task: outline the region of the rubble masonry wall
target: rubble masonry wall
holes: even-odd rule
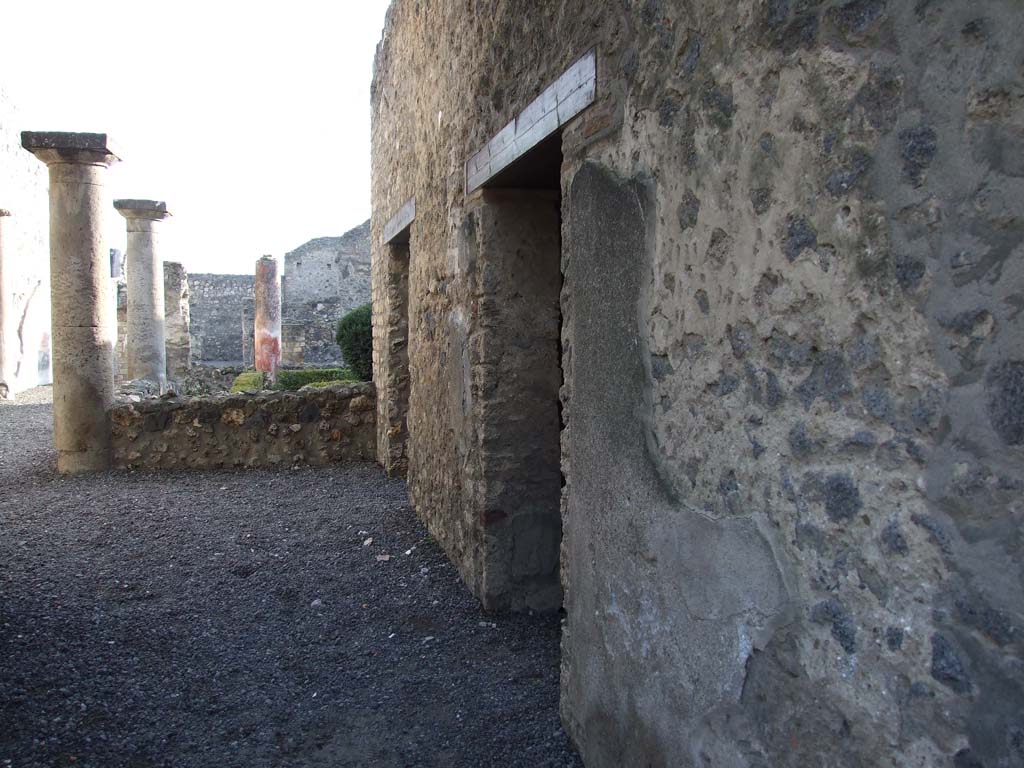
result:
[[[562,679],[562,718],[589,765],[844,766],[1024,766],[1024,585],[1021,518],[1024,513],[1024,210],[1024,80],[1024,8],[1011,0],[964,3],[929,0],[613,2],[489,0],[468,15],[460,2],[396,0],[378,50],[373,88],[373,256],[376,379],[388,399],[389,251],[382,241],[382,225],[413,195],[417,211],[410,242],[408,477],[415,508],[479,595],[487,534],[478,488],[485,358],[503,376],[502,356],[481,350],[481,266],[467,227],[464,162],[584,52],[597,50],[598,100],[562,134],[563,539],[561,564],[566,610]]]

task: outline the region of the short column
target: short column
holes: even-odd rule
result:
[[[281,363],[281,286],[277,260],[270,256],[263,256],[256,263],[254,290],[255,305],[254,309],[255,321],[254,325],[255,337],[255,370],[266,373],[270,381],[276,380],[276,373]]]
[[[165,307],[163,261],[160,249],[160,223],[170,216],[165,203],[159,200],[114,200],[114,207],[127,221],[126,284],[127,295],[126,338],[127,376],[133,380],[145,380],[156,384],[162,393],[166,388]]]
[[[5,231],[10,213],[4,209],[0,209],[0,399],[14,399],[15,356],[17,339],[16,334],[16,315],[13,304],[13,289],[10,272],[11,266],[6,260],[12,257],[5,250]]]
[[[103,192],[107,168],[119,160],[105,134],[22,132],[22,146],[48,165],[50,185],[50,268],[52,324],[54,440],[58,455],[58,471],[71,475],[110,468],[110,427],[106,411],[114,399],[113,360],[116,335],[115,311],[110,289],[108,251],[104,242],[103,224],[107,201]]]

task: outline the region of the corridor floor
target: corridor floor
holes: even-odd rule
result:
[[[557,715],[559,618],[555,616],[491,616],[483,613],[408,506],[405,487],[370,464],[318,469],[147,474],[119,472],[65,479],[55,475],[49,389],[38,389],[0,406],[0,767],[115,766],[247,766],[578,766]]]

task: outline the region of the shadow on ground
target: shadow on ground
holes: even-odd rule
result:
[[[281,471],[156,474],[108,473],[68,480],[55,476],[49,461],[48,405],[0,408],[0,431],[19,436],[0,447],[0,765],[27,766],[577,766],[557,718],[558,616],[485,616],[407,505],[404,483],[387,479],[373,464]]]

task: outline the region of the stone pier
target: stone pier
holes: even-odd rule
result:
[[[263,256],[256,263],[254,290],[255,302],[255,324],[255,367],[257,371],[264,372],[273,381],[281,361],[281,337],[282,333],[281,314],[281,285],[277,260],[270,256]]]
[[[163,262],[160,251],[160,234],[161,222],[170,216],[165,202],[150,200],[126,199],[114,201],[114,206],[127,222],[126,280],[127,284],[127,336],[126,341],[127,375],[129,379],[142,379],[156,383],[162,392],[166,387],[165,308]]]
[[[14,399],[14,355],[16,340],[16,317],[13,304],[13,297],[9,277],[10,265],[4,261],[9,257],[5,251],[5,230],[10,212],[0,208],[0,399]]]
[[[107,168],[119,160],[106,134],[49,132],[22,132],[22,146],[49,166],[51,296],[52,322],[54,435],[60,473],[73,474],[106,469],[111,465],[110,428],[106,412],[114,400],[113,361],[116,326],[109,277],[109,254],[104,242],[103,221],[105,206],[104,184]]]

